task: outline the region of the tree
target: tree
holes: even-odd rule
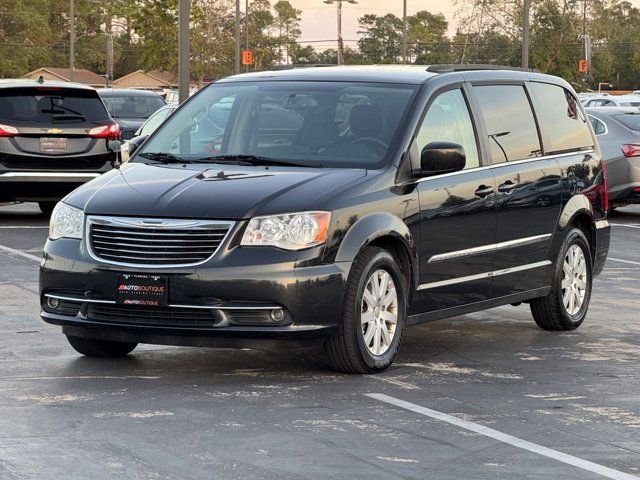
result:
[[[402,53],[402,38],[403,24],[402,20],[394,15],[389,13],[383,16],[378,16],[374,14],[367,14],[357,20],[360,28],[358,32],[361,36],[358,42],[358,47],[369,63],[396,63],[400,61]]]
[[[284,62],[288,64],[291,50],[293,50],[297,40],[301,34],[299,23],[301,19],[302,11],[292,7],[288,0],[279,0],[273,7],[276,14],[275,19],[275,27],[278,31],[279,43],[285,50]],[[281,59],[283,54],[279,51]]]

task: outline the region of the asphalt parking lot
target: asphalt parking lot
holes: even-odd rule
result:
[[[224,350],[143,346],[123,360],[83,359],[71,349],[58,329],[38,319],[38,260],[47,236],[47,220],[33,204],[0,207],[0,479],[434,479],[547,479],[640,479],[640,207],[621,208],[609,219],[614,226],[610,256],[603,274],[596,280],[588,319],[578,331],[558,334],[537,329],[527,306],[500,308],[412,328],[406,333],[400,356],[389,371],[372,377],[331,373],[320,349],[274,351]]]

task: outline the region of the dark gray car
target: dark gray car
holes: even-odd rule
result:
[[[155,92],[133,89],[99,89],[98,93],[103,101],[110,115],[119,125],[122,139],[127,140],[132,138],[137,130],[143,125],[150,116],[160,108],[166,104],[165,100]]]
[[[597,107],[586,109],[590,121],[599,143],[606,166],[608,188],[609,192],[610,208],[614,208],[634,203],[640,203],[640,109],[633,107]]]

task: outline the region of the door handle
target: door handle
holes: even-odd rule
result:
[[[517,184],[516,184],[510,180],[509,180],[499,185],[498,190],[500,193],[504,193],[508,194],[512,192],[517,186]]]
[[[475,192],[475,195],[481,198],[483,198],[490,195],[494,193],[494,189],[492,186],[488,186],[483,184],[478,187]]]

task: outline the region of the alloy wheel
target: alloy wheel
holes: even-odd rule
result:
[[[576,315],[582,307],[586,295],[587,287],[587,262],[582,248],[578,245],[574,244],[566,252],[563,264],[562,293],[564,308],[571,315]]]
[[[385,353],[391,345],[396,331],[398,316],[398,301],[397,292],[392,277],[387,271],[380,269],[372,273],[366,284],[362,298],[361,313],[361,326],[364,342],[371,355],[379,356]]]

